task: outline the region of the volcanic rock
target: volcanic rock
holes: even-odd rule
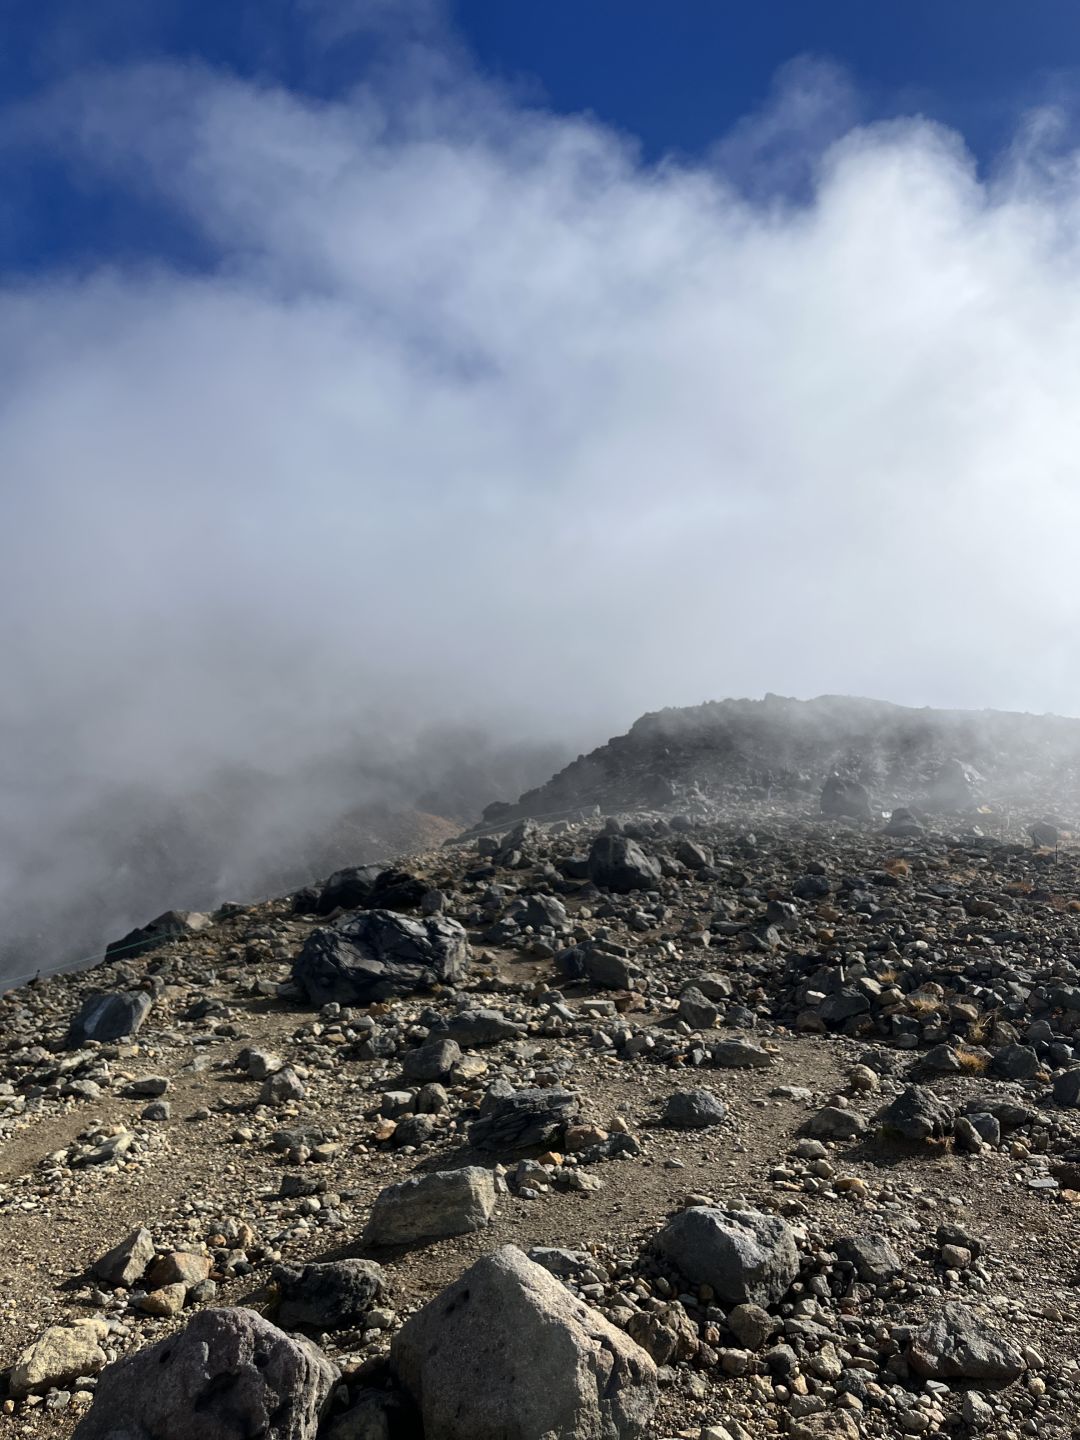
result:
[[[568,1292],[559,1281],[513,1246],[507,1246],[480,1260],[405,1323],[391,1344],[391,1368],[419,1407],[425,1435],[443,1440],[635,1440],[645,1436],[658,1399],[656,1371],[652,1359],[620,1330]]]

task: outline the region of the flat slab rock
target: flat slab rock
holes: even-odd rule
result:
[[[212,1308],[197,1313],[186,1329],[105,1368],[98,1381],[94,1403],[73,1433],[78,1440],[229,1440],[260,1436],[264,1440],[314,1440],[322,1410],[338,1378],[338,1370],[310,1342],[287,1335],[252,1310]]]
[[[649,1355],[620,1330],[573,1295],[542,1266],[532,1263],[518,1247],[506,1246],[481,1259],[404,1324],[391,1343],[390,1366],[420,1410],[426,1436],[443,1440],[644,1440],[658,1399],[656,1368]]]

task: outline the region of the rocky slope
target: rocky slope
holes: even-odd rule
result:
[[[645,715],[626,733],[567,766],[544,785],[524,793],[515,805],[497,801],[484,813],[492,825],[524,816],[556,815],[598,805],[606,812],[639,805],[679,803],[717,812],[748,802],[770,805],[785,814],[815,812],[823,778],[833,772],[863,785],[877,810],[911,806],[953,811],[989,802],[998,812],[1061,810],[1080,815],[1080,721],[1056,716],[915,709],[872,700],[826,696],[805,702],[769,694],[763,701],[728,700]]]
[[[14,990],[0,1001],[0,1363],[6,1366],[0,1426],[32,1436],[265,1437],[298,1440],[588,1437],[1061,1436],[1080,1434],[1080,878],[1069,842],[1034,845],[1025,828],[1048,808],[1041,792],[1011,815],[979,793],[960,795],[970,814],[934,809],[885,821],[884,783],[852,765],[824,790],[834,751],[789,808],[744,765],[726,815],[712,795],[614,816],[515,825],[412,856],[395,870],[351,870],[289,898],[163,929],[93,971]],[[964,786],[1005,785],[987,754],[948,744],[924,777],[930,789],[951,760],[980,770]],[[689,797],[682,741],[668,758],[677,800]],[[638,776],[661,773],[652,739]]]

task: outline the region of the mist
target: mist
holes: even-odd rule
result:
[[[460,766],[462,733],[475,780],[452,814],[524,788],[648,710],[728,695],[853,693],[918,704],[1080,712],[1073,643],[1080,601],[1073,556],[1080,435],[1080,171],[1066,116],[1049,108],[1025,117],[1009,150],[981,172],[959,136],[916,116],[862,125],[855,85],[829,64],[805,58],[782,71],[768,106],[717,139],[706,159],[645,162],[634,141],[583,115],[558,115],[475,72],[466,55],[420,29],[334,104],[193,65],[162,64],[81,71],[0,117],[0,148],[60,167],[90,193],[135,197],[170,225],[172,259],[118,258],[8,282],[0,293],[0,453],[3,457],[0,924],[53,958],[171,904],[207,904],[287,875],[292,852],[361,803],[411,807]],[[98,904],[143,817],[164,808],[219,838],[205,874],[183,855],[166,869],[171,893]],[[223,776],[258,776],[241,824]]]

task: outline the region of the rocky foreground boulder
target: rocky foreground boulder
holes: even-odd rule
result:
[[[547,1271],[514,1246],[505,1246],[476,1263],[401,1327],[391,1346],[391,1368],[420,1410],[427,1440],[635,1440],[645,1436],[658,1399],[656,1368],[648,1354],[602,1316],[575,1298]]]
[[[364,1233],[364,1244],[375,1247],[405,1245],[480,1230],[488,1224],[494,1211],[496,1197],[494,1177],[490,1171],[476,1165],[453,1170],[437,1171],[411,1177],[381,1191],[374,1203]]]
[[[798,1256],[791,1228],[782,1218],[751,1210],[727,1210],[715,1207],[694,1206],[681,1211],[662,1229],[656,1240],[657,1249],[695,1284],[708,1284],[722,1302],[731,1306],[751,1302],[762,1305],[780,1300],[799,1272]]]
[[[99,1378],[94,1403],[75,1431],[76,1440],[252,1440],[311,1440],[339,1372],[320,1351],[306,1341],[287,1335],[250,1309],[202,1310],[179,1335],[172,1335],[105,1369]]]
[[[86,998],[71,1022],[67,1039],[69,1048],[76,1048],[89,1041],[108,1042],[128,1037],[139,1030],[151,1008],[152,998],[147,992],[122,992],[94,993]]]
[[[387,910],[370,910],[347,916],[333,926],[312,931],[293,965],[293,982],[316,1006],[333,1002],[362,1005],[389,999],[462,979],[468,970],[470,953],[466,933],[458,921],[440,916],[416,919]]]

